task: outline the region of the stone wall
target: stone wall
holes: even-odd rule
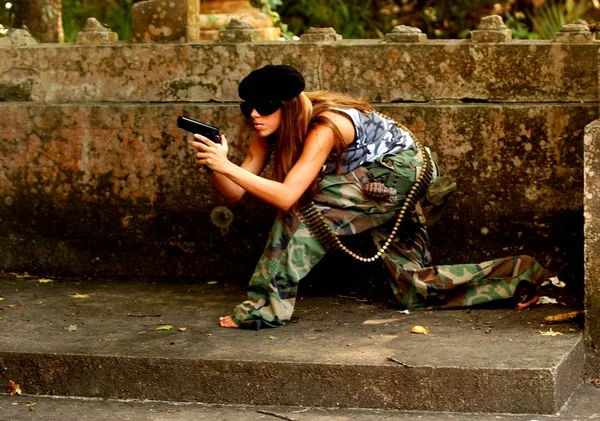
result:
[[[338,41],[328,42],[211,42],[140,44],[118,42],[95,45],[0,45],[0,224],[0,268],[9,271],[27,271],[47,274],[113,276],[191,276],[245,283],[264,244],[274,211],[251,197],[232,207],[234,221],[225,232],[211,222],[211,213],[225,204],[212,187],[208,175],[197,172],[185,133],[175,127],[176,116],[184,114],[219,126],[230,139],[232,160],[241,161],[249,135],[240,117],[236,85],[250,70],[269,63],[290,63],[304,72],[309,90],[328,89],[346,92],[372,100],[376,107],[403,122],[436,154],[441,165],[457,179],[459,188],[441,222],[430,230],[436,263],[479,261],[498,256],[531,253],[575,289],[583,287],[583,128],[598,118],[598,42],[516,41],[483,44],[467,40],[400,42],[374,40]]]

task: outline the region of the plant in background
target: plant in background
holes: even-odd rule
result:
[[[127,40],[131,38],[131,11],[134,0],[62,0],[63,24],[65,42],[71,42],[75,41],[77,34],[84,28],[88,17],[95,17],[99,21],[107,25],[110,29],[118,34],[120,40]]]
[[[552,39],[555,33],[559,31],[563,26],[583,17],[592,9],[586,1],[567,0],[563,2],[555,0],[551,0],[546,2],[540,7],[532,12],[526,12],[528,17],[532,23],[533,32],[537,33],[541,39]],[[593,6],[596,7],[596,1]]]
[[[4,32],[2,35],[6,35],[8,29],[13,27],[15,13],[18,6],[8,1],[1,5],[0,6],[0,23]]]
[[[506,12],[506,16],[505,23],[508,28],[512,30],[512,37],[516,39],[538,39],[541,37],[536,33],[532,32],[526,22],[526,18],[525,13],[520,11],[516,11],[513,16],[510,12]]]
[[[275,10],[283,4],[281,0],[256,0],[252,2],[255,6],[260,8],[262,12],[268,14],[273,20],[274,24],[280,28],[283,39],[289,40],[294,39],[295,36],[293,32],[289,31],[288,25],[283,22],[279,13]]]
[[[392,0],[281,0],[282,5],[278,8],[279,14],[285,18],[293,32],[301,34],[311,27],[332,27],[345,38],[382,38],[384,34],[392,29],[394,25],[400,24],[398,17],[398,12],[401,8]]]

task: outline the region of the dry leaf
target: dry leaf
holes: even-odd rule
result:
[[[89,298],[89,295],[87,294],[81,294],[77,293],[76,294],[72,294],[68,295],[72,298],[79,299]]]
[[[164,325],[156,328],[157,331],[167,331],[172,329],[174,327],[171,325]]]
[[[575,318],[580,314],[583,312],[581,311],[574,311],[570,312],[553,315],[551,315],[544,318],[545,323],[557,323],[566,322],[571,320]]]
[[[55,282],[51,279],[41,278],[43,279],[39,279],[38,282],[39,283],[43,284]]]
[[[540,332],[541,335],[544,336],[560,336],[564,335],[560,332],[554,332],[551,328],[550,330],[545,332],[541,331]]]
[[[543,304],[557,304],[557,300],[554,298],[549,297],[545,296],[540,296],[536,304],[540,305]]]
[[[2,297],[0,297],[0,301],[3,301],[5,299]]]
[[[418,326],[415,326],[410,329],[410,333],[423,334],[427,335],[428,333],[429,335],[429,329],[426,327],[420,326],[416,325]]]
[[[187,329],[187,327],[179,327],[178,330],[182,332],[185,332]]]
[[[217,281],[210,281],[206,283],[209,285],[213,285],[217,284]]]
[[[544,281],[541,286],[543,286],[551,284],[556,287],[561,288],[563,288],[567,285],[562,281],[560,281],[558,277],[550,277],[552,278],[548,278],[548,280]]]
[[[11,380],[9,380],[8,385],[8,391],[11,397],[15,395],[16,394],[21,395],[22,393],[20,386],[13,381]]]

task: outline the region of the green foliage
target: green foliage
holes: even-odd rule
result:
[[[429,38],[463,38],[467,36],[473,28],[473,24],[476,24],[478,20],[478,13],[488,8],[492,5],[490,1],[484,0],[480,1],[467,1],[458,3],[429,1],[416,2],[415,7],[422,10],[420,27],[427,34]]]
[[[15,13],[19,6],[14,1],[9,3],[7,2],[0,2],[0,24],[6,29],[12,28],[13,26]],[[9,7],[6,6],[9,5]]]
[[[253,2],[256,6],[260,8],[262,12],[268,14],[273,20],[274,24],[278,26],[284,39],[289,40],[293,39],[294,33],[290,31],[287,24],[283,23],[282,19],[278,12],[276,12],[276,8],[280,7],[282,4],[282,0],[258,0]]]
[[[514,15],[509,12],[506,13],[505,23],[508,28],[512,30],[512,37],[515,39],[537,39],[541,37],[539,35],[531,31],[525,20],[526,18],[524,13],[519,11],[514,13]]]
[[[559,31],[565,25],[585,16],[590,9],[586,1],[581,1],[569,0],[563,1],[551,0],[546,2],[538,9],[528,13],[529,20],[531,20],[534,32],[544,39],[552,39],[555,33]]]
[[[389,6],[390,1],[375,0],[283,0],[279,12],[288,23],[291,31],[295,33],[304,33],[310,27],[332,27],[345,38],[365,38],[382,37],[385,29],[391,29],[391,25],[385,22],[391,20],[382,16],[379,12],[382,6]]]
[[[71,42],[75,41],[77,33],[83,29],[89,17],[94,17],[99,21],[107,25],[110,29],[118,34],[120,40],[127,40],[131,38],[131,12],[133,0],[88,1],[74,0],[62,0],[62,14],[65,42]]]
[[[468,0],[457,2],[443,2],[432,0],[281,0],[282,4],[277,10],[288,23],[292,32],[303,33],[310,27],[332,27],[345,38],[381,38],[398,25],[418,27],[431,38],[454,38],[466,36],[477,24],[482,16],[490,14],[494,7],[502,7],[510,0]]]

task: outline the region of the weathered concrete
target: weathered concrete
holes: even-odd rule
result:
[[[0,419],[14,421],[32,420],[43,421],[63,421],[71,418],[76,414],[78,420],[109,421],[119,420],[138,421],[164,421],[168,420],[185,421],[238,421],[243,419],[276,420],[279,415],[298,421],[412,421],[416,420],[427,421],[570,421],[597,420],[600,415],[597,403],[600,396],[600,388],[590,385],[584,385],[576,391],[562,410],[557,415],[505,414],[426,412],[337,408],[291,407],[217,405],[197,403],[173,403],[145,401],[61,398],[30,396],[17,396],[12,398],[0,395]]]
[[[204,121],[218,122],[231,141],[231,159],[240,162],[250,133],[242,128],[237,105],[147,104],[46,105],[11,103],[0,105],[0,142],[2,153],[0,157],[1,178],[0,227],[9,235],[1,239],[0,267],[43,273],[62,273],[161,276],[175,274],[216,276],[223,268],[211,264],[226,255],[235,256],[241,270],[251,270],[263,246],[273,210],[251,199],[232,208],[235,218],[227,235],[211,223],[208,213],[224,203],[216,193],[207,175],[198,173],[185,139],[188,135],[175,126],[176,116],[186,114]],[[525,251],[535,255],[567,281],[580,284],[582,275],[582,127],[599,116],[596,105],[414,105],[380,105],[381,110],[406,123],[436,154],[441,165],[458,180],[459,188],[441,223],[432,228],[435,262],[474,261]]]
[[[345,92],[366,98],[374,102],[428,101],[451,100],[467,102],[598,102],[597,42],[577,43],[560,43],[549,41],[516,41],[498,44],[472,44],[467,41],[451,40],[400,44],[374,40],[344,41],[331,43],[283,42],[267,42],[238,44],[207,42],[180,44],[134,44],[122,43],[104,46],[78,46],[47,44],[26,47],[1,49],[3,59],[0,63],[0,98],[6,101],[61,102],[118,101],[176,102],[239,101],[237,86],[240,80],[252,70],[268,63],[288,63],[300,68],[307,78],[307,90],[327,89]]]
[[[600,203],[599,199],[600,191],[600,121],[596,121],[586,127],[585,133],[584,176],[584,205],[585,227],[585,293],[586,319],[586,336],[588,355],[588,361],[589,371],[600,377],[600,247]]]
[[[511,309],[398,313],[394,309],[367,301],[372,297],[332,281],[328,287],[321,286],[316,298],[311,282],[323,282],[316,278],[303,284],[294,322],[278,330],[243,331],[218,328],[217,319],[243,298],[243,288],[221,282],[163,280],[159,281],[72,280],[47,282],[30,277],[0,277],[1,304],[0,323],[0,377],[4,384],[13,379],[29,395],[81,396],[124,399],[128,398],[230,404],[275,405],[298,405],[316,407],[353,407],[414,410],[555,414],[581,382],[583,355],[580,328],[575,324],[544,325],[544,316],[570,310],[568,306],[539,306],[523,312]],[[408,332],[414,324],[429,327],[430,335],[419,335]],[[562,300],[560,290],[547,290],[548,294]],[[540,335],[551,328],[562,336]],[[172,325],[171,331],[156,331],[157,326]],[[334,290],[350,299],[332,295]]]

